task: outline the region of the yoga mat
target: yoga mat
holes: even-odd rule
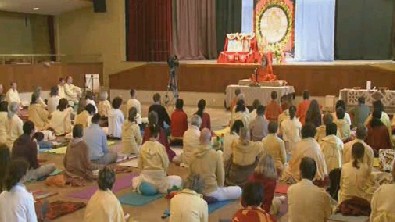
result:
[[[41,149],[38,151],[44,153],[59,154],[66,154],[67,146],[63,146],[55,149]],[[110,146],[114,145],[117,142],[113,141],[107,141],[107,145]]]
[[[279,183],[276,185],[275,192],[276,193],[280,194],[284,194],[286,195],[288,191],[289,185],[287,184]]]
[[[137,175],[132,174],[128,174],[128,175],[121,178],[117,178],[113,188],[113,192],[115,193],[121,190],[126,188],[131,187],[132,183],[132,178]],[[89,187],[77,192],[71,193],[66,196],[79,199],[82,199],[89,200],[92,196],[98,189],[98,188],[97,184],[96,186]]]
[[[143,206],[147,204],[163,197],[163,194],[159,194],[151,196],[147,196],[139,194],[134,192],[135,193],[130,193],[120,197],[119,199],[122,204],[134,206]]]
[[[230,132],[230,127],[225,127],[224,129],[220,130],[214,131],[214,134],[217,136],[221,136],[223,133],[224,135]]]
[[[342,214],[338,213],[339,214],[334,214],[330,216],[329,220],[331,221],[342,222],[367,222],[369,219],[369,217],[365,216],[343,216]]]
[[[212,213],[217,210],[229,204],[230,203],[234,202],[233,201],[227,200],[225,201],[220,201],[212,203],[209,204],[208,207],[209,214]]]
[[[138,168],[138,159],[136,158],[131,160],[130,160],[126,162],[121,163],[117,164],[120,166],[131,167]]]

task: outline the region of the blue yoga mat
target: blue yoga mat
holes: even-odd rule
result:
[[[159,194],[151,196],[146,196],[136,193],[130,193],[120,197],[119,199],[122,204],[134,206],[142,206],[147,204],[158,199],[162,198],[164,196],[161,194]]]

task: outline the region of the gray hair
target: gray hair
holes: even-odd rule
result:
[[[11,102],[8,107],[8,118],[10,119],[16,114],[19,109],[19,104],[15,102]]]
[[[104,101],[108,99],[108,92],[106,91],[102,91],[101,90],[100,95],[99,97],[100,101]]]
[[[208,128],[204,128],[203,130],[202,128],[201,134],[199,139],[200,143],[200,144],[205,145],[210,145],[211,143],[211,139],[212,135],[210,130]]]
[[[200,116],[195,114],[195,116],[194,114],[191,118],[191,125],[198,127],[200,127],[202,123],[202,120]]]
[[[248,145],[250,140],[250,132],[248,128],[246,127],[241,127],[240,130],[240,140],[243,145]]]
[[[195,191],[196,193],[200,193],[200,195],[203,191],[205,184],[204,180],[200,175],[196,174],[191,174],[187,179],[184,184],[184,187],[191,190]]]
[[[274,160],[271,155],[267,154],[260,158],[257,167],[256,165],[255,172],[258,174],[262,174],[264,177],[269,178],[277,178],[277,171],[276,169]]]

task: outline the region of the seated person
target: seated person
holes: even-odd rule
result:
[[[102,119],[102,120],[107,121],[108,119],[109,113],[111,109],[111,105],[109,101],[108,100],[108,95],[107,91],[102,91],[100,94],[98,108],[98,112]]]
[[[127,220],[125,217],[123,209],[119,201],[112,191],[115,182],[116,176],[114,171],[106,167],[99,171],[99,175],[98,184],[99,188],[91,198],[88,202],[86,208],[84,218],[84,222],[95,222],[100,221],[119,222],[123,222]]]
[[[343,108],[339,107],[338,109],[337,107],[336,113],[337,119],[334,120],[334,122],[337,126],[339,138],[343,141],[346,141],[350,139],[351,132],[350,127],[351,127],[347,120],[343,118],[345,117],[345,111]]]
[[[19,111],[19,107],[20,107],[18,103],[13,102],[9,104],[8,109],[8,118],[6,124],[7,137],[7,141],[6,143],[8,147],[12,147],[14,142],[17,138],[23,134],[23,122],[17,114]]]
[[[35,94],[32,94],[31,99],[31,103],[28,109],[28,119],[33,122],[35,126],[39,131],[47,129],[49,126],[49,117],[50,115],[48,111],[39,103],[38,104],[38,99]]]
[[[272,91],[271,94],[271,101],[267,104],[266,108],[265,115],[267,119],[267,120],[272,121],[276,121],[278,120],[278,116],[282,113],[282,110],[280,106],[277,102],[277,93],[276,91]]]
[[[344,111],[345,112],[343,120],[344,119],[347,123],[347,124],[351,126],[352,125],[351,118],[349,114],[349,113],[346,112],[346,104],[344,100],[338,100],[335,105],[335,111],[337,111],[338,108],[342,108]],[[338,116],[336,112],[332,114],[333,115],[333,119],[334,121],[338,120]]]
[[[10,149],[7,145],[3,144],[1,144],[0,147],[0,191],[6,190],[4,188],[4,179],[6,176],[6,175],[10,160]]]
[[[128,114],[128,118],[126,122],[123,124],[122,129],[122,147],[121,151],[122,153],[127,155],[134,154],[138,155],[139,151],[139,147],[141,146],[142,142],[142,138],[140,128],[138,124],[137,123],[138,116],[138,112],[136,108],[135,107],[131,107]]]
[[[249,179],[250,182],[259,183],[264,188],[265,194],[262,198],[260,203],[262,208],[263,209],[267,212],[271,212],[270,211],[274,197],[275,190],[277,183],[277,174],[278,176],[275,166],[274,159],[269,155],[265,155],[260,158],[258,164],[255,169],[255,171],[251,177]]]
[[[236,120],[233,124],[230,129],[230,132],[225,134],[224,137],[223,159],[223,160],[225,163],[231,158],[232,154],[232,142],[239,139],[240,129],[244,127],[244,125],[242,121],[240,120]]]
[[[230,106],[230,110],[232,110],[236,107],[238,100],[239,95],[241,94],[241,90],[240,88],[236,88],[234,92],[234,97],[231,102]]]
[[[252,141],[262,141],[263,137],[264,139],[268,133],[268,125],[269,121],[267,120],[266,119],[264,115],[265,109],[262,105],[259,105],[257,109],[256,110],[256,116],[254,120],[253,119],[249,125],[249,129],[250,127],[252,137]]]
[[[241,188],[237,186],[224,187],[225,174],[224,173],[224,165],[222,160],[221,153],[214,150],[211,145],[211,131],[207,129],[202,129],[200,137],[200,145],[194,155],[189,166],[189,175],[200,175],[204,181],[205,185],[204,186],[203,193],[204,195],[215,199],[219,201],[227,200],[231,200],[238,199],[241,195]]]
[[[95,112],[93,113],[98,113],[98,108],[97,110],[96,104],[94,99],[94,95],[92,91],[87,91],[85,97],[85,106],[89,104],[90,104],[95,108]]]
[[[364,144],[357,142],[352,147],[352,162],[344,164],[341,170],[340,190],[339,195],[339,204],[346,200],[356,197],[364,199],[369,202],[370,202],[373,193],[371,183],[371,172],[367,164],[363,162],[364,150]]]
[[[127,102],[126,106],[127,110],[130,110],[130,108],[135,107],[137,111],[136,121],[139,126],[142,122],[141,115],[141,104],[139,100],[137,99],[136,98],[136,93],[137,93],[135,89],[131,89],[130,91],[130,95],[131,97]],[[126,117],[127,119],[127,116]]]
[[[170,221],[185,221],[204,222],[208,222],[208,206],[206,201],[202,198],[201,193],[203,190],[204,182],[199,175],[193,175],[184,183],[184,189],[174,196],[170,201]]]
[[[257,110],[258,108],[261,104],[259,100],[257,99],[255,99],[252,104],[252,110],[250,110],[250,119],[253,120],[257,117]]]
[[[20,96],[17,90],[17,86],[16,82],[11,82],[10,87],[11,88],[7,91],[6,96],[6,100],[8,103],[15,102],[19,104],[21,104],[21,101]]]
[[[35,127],[33,121],[26,121],[23,126],[24,134],[19,137],[14,143],[12,151],[12,159],[19,158],[24,158],[29,164],[29,168],[27,173],[25,177],[25,181],[29,181],[36,180],[43,177],[47,176],[55,170],[56,168],[54,164],[49,164],[40,166],[38,162],[38,148],[37,144],[33,139],[34,131]]]
[[[256,142],[250,141],[250,134],[248,129],[243,126],[240,130],[240,138],[233,141],[231,146],[232,150],[232,155],[229,161],[225,165],[227,170],[225,173],[225,185],[229,186],[236,185],[243,187],[254,170],[257,163],[257,159],[263,154],[263,148],[261,142]]]
[[[44,141],[44,137],[45,137],[44,133],[40,132],[36,132],[35,134],[34,132],[33,138],[36,142],[40,150],[41,149],[52,149],[53,145],[51,141]]]
[[[275,162],[275,166],[280,176],[284,168],[284,164],[287,162],[287,158],[286,154],[284,141],[277,136],[278,126],[276,122],[272,121],[270,121],[268,129],[269,129],[269,133],[262,141],[263,148],[268,155],[271,155]]]
[[[159,125],[153,124],[149,126],[150,132],[150,139],[143,144],[140,150],[140,154],[138,158],[138,166],[141,171],[140,176],[134,177],[132,181],[132,185],[133,189],[145,194],[140,190],[140,186],[143,182],[148,184],[155,188],[157,192],[162,193],[166,193],[168,189],[175,187],[173,186],[180,187],[182,182],[180,176],[167,176],[167,171],[170,163],[164,146],[158,141],[160,129]]]
[[[78,99],[81,95],[81,88],[78,87],[73,84],[73,79],[71,76],[67,76],[66,78],[66,82],[63,87],[64,87],[64,89],[65,99],[66,99],[71,102],[72,102],[71,104],[77,103],[79,99]]]
[[[332,123],[330,123],[326,125],[326,132],[327,136],[322,139],[320,143],[320,147],[325,159],[328,174],[333,170],[339,168],[341,168],[342,164],[342,154],[344,146],[343,142],[340,138],[336,136],[337,132],[337,128],[336,124]]]
[[[288,169],[286,169],[285,179],[290,176],[293,180],[297,181],[301,180],[299,167],[303,158],[308,157],[312,158],[316,164],[316,169],[317,167],[316,173],[314,179],[321,182],[325,181],[325,177],[327,176],[327,169],[325,159],[323,154],[321,150],[320,151],[320,146],[314,138],[316,132],[315,128],[316,128],[313,124],[307,123],[302,127],[302,140],[296,144],[295,148],[291,152],[291,160],[290,158]]]
[[[11,160],[4,182],[4,191],[0,195],[0,221],[11,221],[15,222],[26,221],[34,222],[38,221],[37,216],[35,210],[34,200],[33,196],[26,188],[23,184],[23,179],[26,175],[29,167],[29,163],[22,159],[15,159]]]
[[[242,197],[243,208],[238,210],[233,216],[232,222],[272,222],[269,214],[266,210],[261,208],[261,202],[266,195],[266,190],[262,187],[260,183],[247,183],[245,187],[243,188]]]
[[[117,158],[117,154],[108,150],[107,142],[107,138],[105,132],[99,127],[100,115],[96,113],[92,118],[92,125],[85,129],[83,140],[87,143],[89,149],[90,159],[93,162],[97,164],[107,165],[115,162]]]
[[[176,154],[170,147],[165,131],[162,127],[159,127],[159,143],[160,143],[165,147],[167,155],[170,161],[174,161],[173,160],[176,155]],[[145,128],[144,133],[143,140],[142,144],[143,144],[151,138],[151,132],[150,129],[152,128],[150,127],[155,125],[158,126],[158,118],[159,118],[156,112],[152,111],[154,112],[150,112],[148,116],[148,120],[149,122],[148,127]]]
[[[0,144],[8,142],[7,141],[7,129],[6,125],[8,118],[8,102],[4,101],[0,102]]]
[[[372,170],[374,162],[374,153],[372,148],[364,142],[366,138],[367,134],[367,128],[361,125],[357,127],[356,132],[356,139],[346,143],[344,146],[343,153],[342,162],[343,166],[344,164],[352,161],[352,146],[356,143],[358,142],[364,145],[364,153],[363,162],[367,164],[369,166],[370,170]]]
[[[51,86],[50,96],[48,100],[48,104],[47,106],[49,113],[53,113],[57,108],[59,104],[59,100],[61,99],[59,95],[59,88],[56,86],[52,87]]]
[[[181,99],[177,99],[176,102],[176,108],[172,114],[171,115],[171,141],[176,143],[178,144],[182,144],[182,140],[184,133],[188,128],[188,119],[187,114],[183,111],[184,101]]]
[[[211,123],[210,116],[206,111],[205,113],[206,105],[206,100],[202,99],[198,101],[198,110],[195,114],[200,116],[202,120],[202,123],[200,129],[201,131],[203,128],[207,128],[211,130]]]
[[[279,130],[281,129],[281,125],[283,121],[289,119],[290,117],[289,113],[289,109],[292,103],[292,99],[290,95],[283,95],[281,98],[281,108],[283,112],[278,116],[278,126]]]
[[[391,138],[388,132],[388,128],[384,125],[380,119],[382,114],[378,111],[374,111],[372,115],[372,117],[373,117],[368,126],[367,136],[366,139],[366,143],[372,147],[374,151],[375,156],[378,156],[379,150],[382,149],[392,149]]]
[[[124,122],[124,116],[120,108],[122,104],[122,99],[119,97],[117,97],[113,99],[113,104],[112,102],[113,109],[110,110],[108,118],[108,126],[109,124],[108,131],[108,135],[112,138],[117,139],[121,139],[122,127],[122,126]]]
[[[299,167],[302,180],[297,183],[289,187],[288,192],[288,221],[306,222],[310,222],[327,221],[332,213],[332,209],[330,197],[328,193],[323,189],[320,188],[313,184],[313,180],[315,177],[317,168],[315,160],[309,157],[305,157],[300,161],[300,165]]]
[[[391,121],[388,114],[385,112],[384,111],[384,106],[380,99],[378,100],[373,102],[373,112],[376,111],[381,113],[380,118],[381,122],[388,128],[389,132],[391,131]],[[365,121],[365,126],[368,126],[371,121],[373,118],[373,113],[371,113]]]
[[[96,179],[93,175],[92,170],[100,169],[98,165],[92,163],[89,157],[89,150],[88,146],[84,140],[83,142],[83,133],[84,129],[82,125],[78,124],[73,127],[73,138],[70,142],[67,148],[66,153],[63,160],[63,164],[67,173],[72,176],[78,176],[88,180]]]
[[[201,117],[195,114],[191,118],[191,123],[189,126],[187,131],[185,131],[183,138],[183,152],[181,156],[181,161],[183,164],[188,166],[193,155],[196,149],[198,148],[199,144],[200,130],[199,130],[201,123]]]
[[[350,111],[350,113],[352,116],[353,117],[352,126],[355,127],[359,126],[364,124],[370,113],[370,109],[365,103],[365,97],[362,96],[358,98],[358,106],[357,106]]]
[[[67,134],[71,132],[71,114],[74,110],[72,108],[68,108],[68,101],[65,99],[60,99],[59,102],[58,109],[52,113],[52,116],[50,122],[50,126],[54,131],[57,136],[63,135]]]
[[[314,99],[310,102],[309,107],[306,113],[306,118],[305,123],[309,123],[315,125],[313,126],[318,127],[321,125],[322,121],[322,114],[320,106],[317,100]]]
[[[294,148],[296,145],[301,139],[301,134],[302,124],[296,116],[296,107],[292,105],[289,109],[289,119],[284,120],[281,124],[281,128],[280,131],[285,144],[285,146],[287,153],[291,153]]]
[[[90,126],[92,117],[95,113],[95,107],[91,104],[89,104],[85,106],[85,110],[78,114],[75,119],[74,124],[80,124],[85,128]]]
[[[245,100],[243,99],[239,99],[235,108],[234,112],[231,116],[231,126],[237,120],[241,120],[243,123],[244,127],[245,127],[249,128],[250,118],[249,110],[248,109],[245,104]]]
[[[303,101],[299,103],[296,116],[300,119],[300,121],[302,124],[303,125],[305,124],[306,120],[307,111],[309,108],[311,100],[310,99],[310,95],[308,90],[304,90],[302,95],[303,99]]]
[[[165,107],[161,105],[161,101],[160,103],[161,97],[159,93],[155,93],[153,96],[153,102],[154,102],[149,108],[149,113],[153,111],[157,113],[158,117],[158,123],[160,127],[165,128],[169,128],[167,127],[168,126],[164,127],[164,123],[166,123],[169,127],[171,123],[170,120],[170,118]]]
[[[316,133],[315,138],[318,143],[320,143],[322,139],[326,137],[327,136],[326,129],[326,125],[329,124],[333,123],[333,115],[329,113],[325,113],[323,117],[323,124],[320,126],[316,128]]]
[[[395,198],[388,198],[390,197],[394,197],[393,194],[395,194],[395,181],[394,179],[392,184],[384,184],[379,187],[374,194],[372,199],[371,202],[371,210],[370,221],[373,222],[385,222],[394,221],[395,219],[395,208],[393,207],[395,204]],[[395,178],[395,165],[394,163],[392,170],[392,177]]]

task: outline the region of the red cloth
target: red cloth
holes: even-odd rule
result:
[[[389,134],[388,128],[384,125],[376,127],[370,127],[368,124],[368,133],[366,139],[366,143],[371,146],[374,151],[375,155],[377,156],[380,149],[391,149],[392,147],[391,140]]]
[[[31,169],[36,169],[39,167],[38,158],[38,151],[36,142],[30,137],[30,135],[23,134],[14,142],[12,152],[12,158],[24,158],[29,164]]]
[[[264,198],[262,202],[262,207],[266,212],[270,212],[270,208],[273,200],[274,199],[274,195],[277,183],[277,178],[267,178],[264,176],[260,174],[254,173],[249,179],[250,182],[258,182],[263,185],[264,191]],[[244,207],[244,204],[242,200],[242,204]]]
[[[209,128],[207,129],[211,130],[211,124],[210,117],[208,113],[203,113],[202,116],[202,123],[200,129],[201,131],[204,128]]]
[[[246,207],[246,208],[238,210],[234,215],[232,221],[233,222],[272,222],[272,221],[269,214],[264,210],[260,208],[254,207]]]
[[[282,112],[282,110],[280,106],[276,101],[272,100],[266,107],[265,115],[267,119],[267,120],[272,121],[277,121],[278,117]]]
[[[175,109],[175,110],[171,115],[171,136],[176,137],[183,137],[184,133],[188,128],[188,118],[186,113],[181,109]]]
[[[310,100],[303,100],[299,105],[298,107],[296,116],[299,117],[299,120],[302,124],[303,126],[305,123],[307,111],[309,107],[310,103]]]
[[[176,155],[176,153],[172,150],[170,148],[169,142],[168,142],[166,134],[163,128],[160,128],[159,138],[159,142],[164,146],[165,146],[166,152],[170,161],[174,160],[173,159]],[[144,145],[144,142],[149,140],[151,136],[151,133],[149,127],[146,127],[144,133],[143,142],[142,142]]]

